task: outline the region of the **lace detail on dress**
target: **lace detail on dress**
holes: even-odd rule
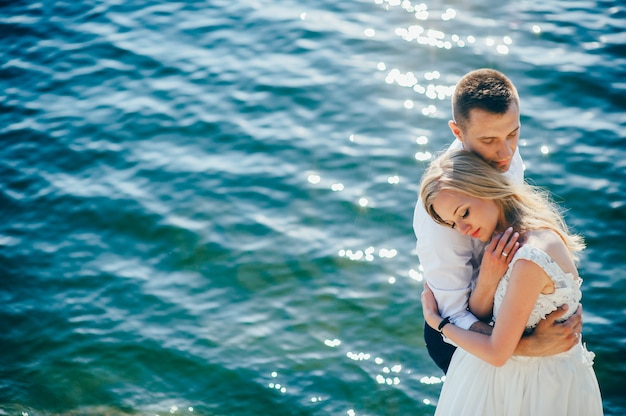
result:
[[[533,328],[546,316],[564,304],[568,304],[569,309],[563,319],[564,320],[574,313],[582,296],[580,288],[583,279],[577,279],[570,273],[565,273],[560,267],[549,255],[539,248],[528,245],[524,245],[516,253],[505,275],[501,280],[496,290],[494,300],[494,320],[497,320],[497,315],[501,306],[509,284],[511,271],[513,266],[517,260],[522,259],[530,260],[540,266],[550,277],[553,281],[555,286],[555,291],[550,294],[540,294],[528,320],[526,325],[527,329]]]
[[[595,353],[592,352],[587,349],[586,343],[582,343],[582,349],[581,360],[584,364],[590,367],[594,364]]]

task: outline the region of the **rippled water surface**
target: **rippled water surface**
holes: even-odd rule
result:
[[[567,222],[586,237],[588,248],[581,263],[585,317],[584,338],[593,352],[607,415],[623,415],[626,331],[626,138],[626,5],[615,1],[402,2],[389,0],[204,2],[110,1],[52,2],[0,1],[0,318],[0,414],[13,415],[432,415],[441,389],[441,373],[429,359],[422,340],[421,275],[410,224],[419,178],[429,159],[451,141],[449,98],[456,81],[468,70],[489,66],[505,72],[517,84],[522,100],[522,151],[530,181],[549,188],[568,211]]]

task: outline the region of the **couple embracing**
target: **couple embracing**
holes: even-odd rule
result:
[[[491,69],[479,69],[466,74],[458,83],[452,98],[453,120],[448,123],[456,139],[447,151],[432,162],[423,175],[413,223],[419,257],[425,279],[422,303],[425,321],[424,335],[429,354],[446,375],[435,415],[507,415],[594,416],[603,414],[600,391],[593,368],[593,353],[587,351],[581,339],[582,321],[580,279],[576,266],[577,254],[585,247],[581,237],[570,232],[559,209],[544,191],[525,183],[523,162],[517,146],[520,132],[520,103],[516,88],[504,74]]]

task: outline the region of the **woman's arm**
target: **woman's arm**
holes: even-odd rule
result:
[[[519,234],[510,227],[503,234],[494,237],[486,248],[482,259],[476,284],[470,295],[469,304],[470,311],[479,319],[485,322],[489,322],[492,317],[494,295],[499,282],[505,273],[511,260],[520,246],[518,242]]]
[[[527,321],[539,295],[550,279],[540,266],[530,261],[520,259],[514,264],[508,288],[491,336],[461,329],[451,324],[447,324],[441,328],[443,334],[463,349],[489,363],[496,366],[502,366],[513,354],[525,328]],[[426,305],[425,312],[425,318],[430,326],[437,328],[442,319]],[[430,299],[423,295],[421,301],[429,303]]]
[[[567,351],[579,342],[578,336],[582,331],[582,309],[580,305],[575,313],[565,320],[561,321],[567,310],[567,304],[561,306],[541,320],[530,335],[523,336],[513,354],[523,356],[549,356]],[[424,316],[432,316],[431,321],[437,325],[441,320],[441,316],[438,311],[436,300],[428,284],[424,282],[424,290],[422,294],[422,310]],[[475,332],[480,332],[490,336],[494,328],[483,322],[477,321],[469,329]]]

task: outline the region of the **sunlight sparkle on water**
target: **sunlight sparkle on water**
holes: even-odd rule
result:
[[[406,74],[402,74],[397,68],[393,68],[386,76],[385,81],[388,84],[396,83],[403,87],[412,87],[419,82],[418,81],[413,72],[407,72]]]
[[[413,279],[413,280],[420,281],[420,283],[423,279],[423,274],[413,269],[409,270],[409,277]]]
[[[431,84],[426,88],[425,94],[428,98],[433,99],[445,100],[452,95],[454,90],[454,86],[435,85]]]
[[[542,30],[540,26],[538,25],[533,25],[532,28],[533,33],[537,34],[541,33]]]
[[[355,361],[365,361],[370,359],[371,355],[370,354],[361,352],[357,353],[351,352],[349,352],[345,355],[349,358]]]
[[[391,367],[392,368],[386,367],[388,366],[383,367],[382,372],[386,374],[396,373],[400,373],[402,369],[402,365],[398,364]],[[394,384],[398,384],[399,383],[399,379],[398,378],[398,383],[394,383]]]
[[[438,71],[434,71],[430,72],[426,72],[423,77],[427,80],[432,80],[441,78],[440,77],[440,72]]]
[[[499,54],[506,55],[509,53],[509,48],[505,45],[498,45],[496,48],[496,49]]]
[[[547,145],[543,145],[540,150],[542,154],[546,155],[550,153],[550,151]]]
[[[395,175],[393,176],[388,177],[387,182],[390,184],[398,184],[400,180],[399,176]]]
[[[449,8],[442,14],[441,18],[445,21],[454,19],[456,16],[456,10],[451,8]]]
[[[425,136],[420,136],[416,138],[416,143],[420,145],[424,145],[428,143],[428,138]]]
[[[434,29],[428,29],[426,33],[426,35],[428,38],[440,40],[444,39],[446,35],[445,34],[444,32]]]
[[[384,376],[380,374],[376,376],[376,380],[379,384],[396,385],[400,384],[400,379],[397,377],[392,377],[394,378],[388,377],[384,377]]]
[[[409,42],[416,41],[418,44],[432,46],[439,48],[451,49],[453,46],[453,42],[449,40],[446,40],[446,33],[433,29],[425,29],[419,25],[412,25],[407,28],[396,28],[395,33],[403,39]],[[454,42],[460,47],[465,46],[464,43],[460,45],[458,35],[453,35],[458,40]]]
[[[415,159],[419,161],[427,161],[431,159],[432,158],[432,154],[430,152],[426,151],[424,152],[417,152],[415,155]]]
[[[286,393],[286,389],[285,387],[278,383],[269,383],[269,385],[268,386],[273,389],[279,390],[282,393]]]
[[[378,373],[375,378],[377,383],[393,386],[399,385],[401,382],[400,373],[402,372],[403,368],[401,364],[397,364],[390,366],[387,365],[383,366],[384,361],[380,356],[373,359],[375,364],[380,367],[377,371]],[[350,360],[364,362],[364,366],[366,366],[365,362],[369,361],[371,357],[370,353],[358,352],[358,353],[350,351],[346,355]],[[412,372],[406,371],[407,375]]]
[[[374,261],[376,252],[376,248],[371,246],[363,250],[358,250],[354,251],[349,249],[342,249],[337,252],[340,257],[346,257],[354,261],[364,260],[369,261]],[[378,257],[382,259],[390,259],[396,257],[398,253],[397,249],[393,248],[390,249],[386,248],[381,248],[378,252]]]
[[[325,345],[330,347],[333,348],[338,346],[341,345],[341,341],[339,339],[335,339],[331,340],[330,339],[326,339],[324,342]]]
[[[412,25],[407,28],[396,28],[395,33],[402,38],[407,41],[412,41],[417,39],[423,34],[425,30],[422,26],[418,25]]]
[[[392,258],[396,256],[397,254],[397,250],[395,249],[391,249],[381,248],[379,252],[379,257],[384,258]]]
[[[431,384],[440,384],[445,380],[445,376],[443,377],[429,376],[431,377],[422,377],[419,381],[423,384],[433,385]]]
[[[436,114],[437,110],[435,106],[431,104],[431,105],[428,106],[423,108],[422,110],[422,114],[425,116],[429,116],[434,117]]]
[[[351,250],[343,250],[343,249],[338,252],[339,256],[343,257],[347,257],[351,260],[359,260],[363,258],[363,251],[359,250],[355,252]]]
[[[286,387],[283,386],[279,383],[270,382],[269,384],[268,382],[268,387],[279,391],[282,393],[286,393]],[[273,378],[276,378],[278,375],[279,374],[275,371],[274,370],[271,374],[272,379]]]
[[[415,18],[418,20],[427,20],[429,16],[429,12],[426,10],[419,10],[415,12]]]
[[[311,174],[307,176],[307,181],[312,184],[316,185],[321,183],[321,179],[320,175],[316,174]],[[335,183],[330,186],[331,190],[335,192],[343,191],[345,186],[341,183]]]
[[[310,174],[307,179],[311,184],[319,184],[321,180],[321,178],[319,175],[315,174]]]
[[[447,100],[453,93],[455,85],[443,85],[429,84],[425,86],[420,84],[417,76],[412,72],[402,73],[398,68],[391,69],[385,78],[386,84],[396,84],[403,87],[411,88],[419,94],[423,94],[432,99]],[[425,72],[423,76],[424,80],[429,81],[433,81],[439,79],[441,75],[440,75],[439,71],[434,71],[430,72]],[[414,102],[407,100],[403,103],[405,108],[410,109],[414,107]],[[431,113],[433,107],[428,107],[427,111]]]

